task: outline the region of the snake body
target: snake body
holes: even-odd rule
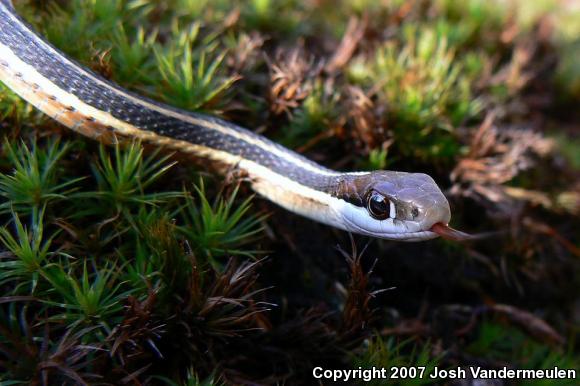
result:
[[[322,166],[256,133],[214,117],[181,110],[156,102],[130,92],[84,68],[68,58],[40,37],[15,12],[10,0],[0,0],[0,81],[38,109],[70,129],[105,143],[135,140],[188,154],[217,166],[216,170],[239,169],[251,182],[251,186],[257,193],[290,211],[347,231],[387,239],[415,241],[437,237],[436,228],[447,225],[450,219],[449,205],[445,197],[431,177],[425,174],[390,171],[358,172],[337,172]]]

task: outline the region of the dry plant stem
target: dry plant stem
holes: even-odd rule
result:
[[[351,17],[348,23],[346,31],[340,44],[335,53],[331,58],[325,67],[325,70],[330,73],[337,71],[346,65],[352,57],[360,41],[363,37],[367,27],[368,21],[366,17],[360,20],[355,17]]]

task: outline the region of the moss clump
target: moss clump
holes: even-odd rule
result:
[[[435,158],[445,159],[457,156],[460,144],[453,135],[454,128],[474,117],[480,111],[481,106],[472,94],[472,85],[477,74],[468,75],[460,58],[456,58],[453,50],[449,48],[445,38],[439,36],[432,30],[415,31],[407,30],[407,38],[399,44],[389,42],[378,48],[370,59],[360,58],[354,62],[350,70],[351,78],[369,88],[373,85],[378,85],[377,95],[387,103],[389,120],[392,124],[397,148],[404,156],[430,159]]]

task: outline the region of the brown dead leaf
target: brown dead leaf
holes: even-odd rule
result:
[[[497,304],[489,306],[492,311],[507,317],[510,321],[523,329],[537,339],[543,342],[552,344],[556,343],[561,345],[565,342],[564,338],[557,332],[546,322],[540,318],[529,312],[510,305],[502,304]]]
[[[325,66],[325,72],[332,73],[344,67],[352,57],[359,43],[363,37],[368,21],[366,17],[361,20],[355,17],[351,17],[349,21],[344,35],[336,51]]]
[[[580,257],[580,249],[575,244],[564,237],[557,231],[552,227],[544,223],[532,218],[525,217],[522,222],[525,227],[533,232],[545,235],[551,237],[566,248],[569,252],[577,257]]]
[[[473,198],[481,202],[490,202],[497,206],[502,211],[509,212],[513,200],[523,200],[548,205],[546,198],[531,191],[517,191],[504,185],[524,171],[536,166],[538,161],[550,154],[553,150],[555,145],[553,141],[540,134],[529,130],[501,127],[494,125],[494,115],[490,113],[473,136],[467,156],[460,160],[451,174],[451,179],[454,184],[451,190],[452,194],[460,195]]]
[[[274,63],[269,63],[270,71],[270,83],[268,99],[270,103],[270,109],[275,116],[284,112],[290,113],[290,110],[299,106],[301,101],[309,95],[311,87],[305,80],[309,72],[312,71],[313,60],[307,58],[302,48],[295,48],[288,51],[279,51],[277,55]]]
[[[523,89],[536,74],[532,65],[532,60],[537,49],[537,42],[533,40],[527,40],[515,46],[512,56],[511,61],[494,74],[490,80],[490,85],[506,85],[509,95],[516,95]]]
[[[264,37],[257,32],[253,32],[249,34],[242,33],[240,37],[237,45],[234,49],[232,55],[228,55],[228,66],[232,68],[234,73],[242,73],[254,67],[260,55],[260,49],[263,45],[264,41]]]
[[[385,141],[384,128],[384,124],[377,113],[377,107],[370,97],[360,88],[356,86],[348,86],[346,89],[346,110],[347,119],[351,121],[354,129],[352,133],[356,140],[363,144],[364,149],[367,152],[378,147]]]

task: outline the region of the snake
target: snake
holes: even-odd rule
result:
[[[439,236],[460,240],[463,234],[448,226],[451,215],[449,202],[432,177],[426,174],[384,170],[353,172],[339,172],[323,166],[257,133],[213,116],[179,109],[161,103],[129,91],[86,68],[66,56],[33,30],[30,25],[17,14],[10,0],[0,0],[0,81],[27,102],[69,129],[106,144],[113,144],[132,140],[171,151],[183,153],[208,164],[220,174],[233,169],[242,173],[256,193],[289,211],[321,223],[349,232],[382,239],[405,241],[429,240]]]

